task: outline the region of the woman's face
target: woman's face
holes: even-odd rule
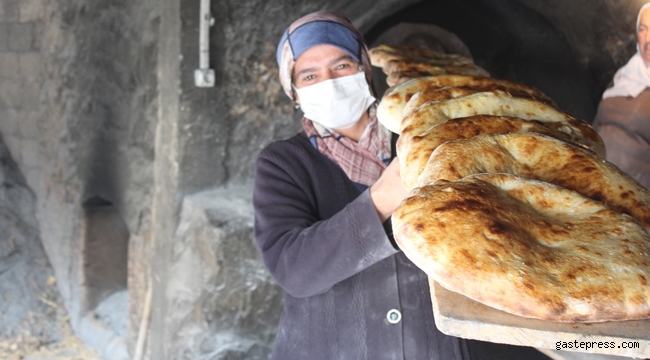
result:
[[[638,36],[638,40],[639,50],[642,57],[644,61],[647,65],[650,65],[650,31],[648,30],[650,27],[650,7],[642,13],[640,18],[637,36]]]
[[[353,58],[344,51],[335,46],[327,45],[319,45],[311,48],[306,51],[296,60],[292,74],[293,84],[296,88],[301,88],[327,80],[355,74],[360,71],[360,66]]]

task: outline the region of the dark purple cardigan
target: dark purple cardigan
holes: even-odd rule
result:
[[[439,332],[434,324],[427,276],[393,246],[373,206],[368,192],[349,180],[341,168],[314,148],[302,132],[287,140],[274,142],[261,152],[256,163],[253,201],[255,210],[255,238],[265,264],[274,278],[286,292],[284,312],[279,326],[272,359],[369,359],[510,359],[525,358],[529,360],[540,358],[541,353],[525,348],[514,357],[513,348],[450,337]],[[398,308],[402,315],[401,321],[395,325],[388,322],[387,311]]]

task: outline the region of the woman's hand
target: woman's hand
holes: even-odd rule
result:
[[[400,174],[400,164],[399,160],[396,156],[384,171],[379,179],[370,188],[370,195],[382,223],[388,219],[397,207],[406,196],[408,192],[402,181]]]

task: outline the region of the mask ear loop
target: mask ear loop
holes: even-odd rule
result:
[[[295,87],[293,84],[291,84],[292,92],[294,96],[294,99],[296,95],[295,92],[296,88]],[[300,104],[297,102],[295,102],[294,105],[294,109],[300,109]]]

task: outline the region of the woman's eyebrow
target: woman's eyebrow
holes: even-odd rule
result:
[[[351,61],[356,62],[352,57],[346,54],[332,60],[328,63],[328,66],[332,66],[342,61]],[[311,67],[302,69],[293,76],[297,77],[305,73],[308,73],[313,72],[318,70],[319,68],[318,66],[315,66]]]
[[[343,55],[339,57],[330,61],[328,65],[331,66],[342,61],[351,61],[356,62],[351,56],[347,55]]]
[[[306,68],[301,70],[294,75],[296,78],[305,73],[309,73],[314,72],[318,70],[318,67],[309,67],[311,68]]]

